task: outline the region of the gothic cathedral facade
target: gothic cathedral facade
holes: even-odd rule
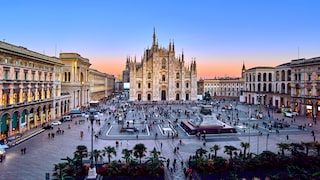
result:
[[[183,100],[188,101],[193,100],[197,100],[197,73],[196,62],[193,58],[189,66],[185,66],[184,56],[183,51],[181,57],[175,57],[175,52],[174,43],[170,41],[168,49],[159,47],[156,39],[156,35],[154,30],[152,47],[145,50],[141,62],[136,62],[136,59],[127,58],[126,65],[129,69],[130,77],[130,101],[179,101]]]

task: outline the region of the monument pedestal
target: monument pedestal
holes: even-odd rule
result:
[[[87,175],[87,180],[96,180],[97,175],[96,170],[96,169],[94,166],[93,168],[89,168],[88,177]]]

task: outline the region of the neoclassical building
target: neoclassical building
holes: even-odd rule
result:
[[[145,50],[141,62],[136,62],[136,59],[127,59],[126,63],[127,63],[130,70],[130,101],[153,101],[190,100],[197,100],[197,72],[196,61],[192,60],[190,66],[186,66],[183,51],[181,57],[176,58],[174,43],[169,43],[168,49],[158,46],[156,35],[154,30],[152,47]]]
[[[0,139],[12,136],[29,130],[35,127],[38,127],[45,123],[57,118],[69,111],[70,101],[70,95],[65,94],[61,94],[61,70],[63,65],[57,57],[50,57],[27,49],[23,47],[14,45],[0,41],[0,135],[1,133]]]
[[[202,89],[201,95],[205,95],[205,92],[209,92],[212,97],[215,98],[232,98],[239,99],[240,96],[243,89],[244,83],[243,79],[239,77],[225,77],[223,78],[205,79],[201,79],[198,81],[198,85],[202,83],[203,88]]]
[[[313,58],[292,60],[290,64],[291,72],[290,70],[291,80],[291,95],[292,97],[290,105],[292,109],[303,114],[320,117],[320,57],[315,57]]]
[[[114,76],[109,74],[103,73],[97,70],[93,69],[89,69],[89,73],[90,89],[90,101],[98,101],[102,99],[106,98],[112,95],[113,91],[114,93],[115,78]]]
[[[245,102],[249,104],[255,104],[268,105],[269,107],[273,107],[280,110],[282,107],[291,108],[292,111],[296,111],[301,115],[320,116],[320,57],[314,57],[316,58],[304,59],[306,58],[293,60],[287,63],[282,64],[275,67],[257,67],[251,68],[245,71],[245,81],[244,92]]]
[[[75,53],[60,53],[60,57],[61,63],[65,64],[62,68],[62,83],[61,81],[62,94],[66,94],[71,96],[70,107],[72,109],[78,109],[82,107],[85,107],[89,105],[90,97],[90,91],[89,72],[89,68],[91,65],[89,61],[89,59],[81,57],[79,54]]]

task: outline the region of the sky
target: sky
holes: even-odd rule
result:
[[[240,77],[243,62],[247,69],[258,66],[276,66],[298,58],[310,58],[320,56],[320,1],[316,0],[216,0],[159,0],[155,1],[139,0],[39,0],[1,0],[0,21],[0,40],[12,44],[25,47],[30,50],[52,56],[59,56],[59,53],[68,52],[74,52],[90,60],[91,68],[116,76],[122,73],[125,67],[125,63],[128,56],[135,57],[140,61],[145,49],[151,47],[153,32],[155,28],[159,46],[168,47],[170,41],[174,41],[177,58],[184,51],[186,67],[194,57],[197,63],[197,72],[198,78],[231,77]]]

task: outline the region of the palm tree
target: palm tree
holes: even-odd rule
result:
[[[134,156],[137,158],[139,158],[139,161],[141,165],[141,158],[145,156],[146,149],[147,149],[144,144],[140,143],[141,144],[136,144],[133,149],[134,151]]]
[[[284,157],[284,151],[289,149],[290,145],[285,143],[279,143],[277,144],[279,149],[280,149],[282,157],[283,155]]]
[[[300,152],[304,150],[304,146],[302,144],[298,143],[292,143],[288,146],[291,146],[289,148],[291,151],[292,155],[296,155],[302,153]]]
[[[315,143],[314,145],[317,150],[317,155],[320,156],[320,143]]]
[[[216,159],[217,155],[217,151],[221,149],[219,145],[215,144],[214,146],[210,148],[211,153],[213,150],[214,152],[214,156]]]
[[[96,165],[99,158],[102,159],[103,157],[102,153],[104,153],[100,150],[94,149],[93,151],[93,155]]]
[[[132,150],[124,149],[123,148],[122,153],[124,156],[125,157],[121,157],[125,159],[127,165],[128,165],[130,161],[130,157],[131,157],[133,151]]]
[[[160,151],[157,151],[155,147],[154,148],[151,152],[150,150],[150,153],[154,159],[158,159],[160,154]]]
[[[108,146],[109,147],[104,147],[103,151],[102,149],[103,155],[104,157],[107,153],[108,160],[109,165],[110,163],[110,162],[112,154],[115,156],[116,156],[116,151],[114,147]]]
[[[76,151],[74,153],[74,157],[79,159],[80,162],[79,162],[82,166],[82,161],[84,157],[88,157],[88,150],[86,146],[84,145],[79,145],[76,147]]]
[[[243,152],[243,158],[247,157],[246,156],[246,151],[250,146],[251,145],[247,142],[241,142],[240,146],[245,150],[243,150],[244,154]]]
[[[302,142],[302,145],[304,145],[306,150],[306,154],[308,157],[309,149],[313,147],[315,143],[313,142]]]
[[[155,146],[151,152],[150,150],[151,158],[150,156],[149,160],[145,163],[149,165],[147,166],[148,174],[153,177],[156,177],[163,173],[163,163],[165,158],[164,157],[160,157],[160,152],[156,150]]]
[[[223,147],[225,148],[224,153],[225,153],[229,155],[230,155],[230,159],[232,159],[232,155],[234,151],[239,150],[237,148],[231,145],[227,145]]]
[[[196,155],[200,155],[199,156],[201,159],[205,153],[206,155],[207,151],[208,150],[201,148],[200,148],[196,150]]]
[[[63,175],[63,170],[67,165],[67,163],[66,162],[62,163],[54,164],[53,176],[58,177],[56,178],[62,179]]]

